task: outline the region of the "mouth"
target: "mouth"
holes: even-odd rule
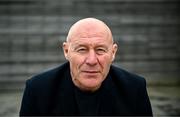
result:
[[[98,73],[100,72],[98,71],[84,70],[86,71],[82,71],[82,72],[91,74]]]
[[[88,76],[94,77],[98,75],[99,73],[99,71],[86,70],[81,72],[85,74]]]

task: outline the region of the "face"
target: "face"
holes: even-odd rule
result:
[[[71,34],[71,39],[63,44],[64,53],[67,60],[69,61],[70,65],[71,74],[73,83],[78,87],[83,90],[90,91],[94,91],[98,89],[99,88],[106,77],[109,71],[111,65],[114,59],[117,48],[117,44],[113,44],[112,36],[105,29],[107,28],[99,26],[101,27],[91,27],[86,30],[86,28],[81,29],[81,28],[73,32],[72,36]]]

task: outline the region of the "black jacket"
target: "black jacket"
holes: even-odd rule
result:
[[[73,92],[75,87],[72,82],[70,74],[69,63],[66,63],[56,68],[37,75],[30,79],[26,81],[26,86],[23,97],[20,112],[20,116],[27,116],[25,115],[33,116],[44,115],[42,116],[63,115],[81,115],[77,107],[77,103]],[[139,76],[133,74],[121,69],[114,66],[111,66],[109,73],[107,77],[103,82],[101,89],[102,89],[100,97],[100,106],[97,115],[135,115],[152,116],[152,111],[151,106],[147,92],[145,79]]]

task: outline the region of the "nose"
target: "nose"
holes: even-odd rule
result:
[[[86,63],[91,66],[93,66],[97,64],[98,60],[98,59],[94,50],[90,50],[88,55],[86,59]]]

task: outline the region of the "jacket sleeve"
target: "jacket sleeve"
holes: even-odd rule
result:
[[[19,112],[20,116],[31,116],[35,115],[36,111],[35,113],[36,108],[35,110],[36,107],[35,104],[36,103],[34,99],[35,99],[33,93],[34,90],[33,89],[31,85],[31,81],[29,80],[26,81],[26,86],[24,92],[21,104],[20,113]]]
[[[138,115],[147,116],[153,116],[151,105],[147,91],[146,84],[145,78],[144,80],[143,78],[143,83],[142,87],[138,87],[140,88],[138,94],[138,98],[137,105],[138,103],[138,108],[135,108],[138,110],[136,111]]]

